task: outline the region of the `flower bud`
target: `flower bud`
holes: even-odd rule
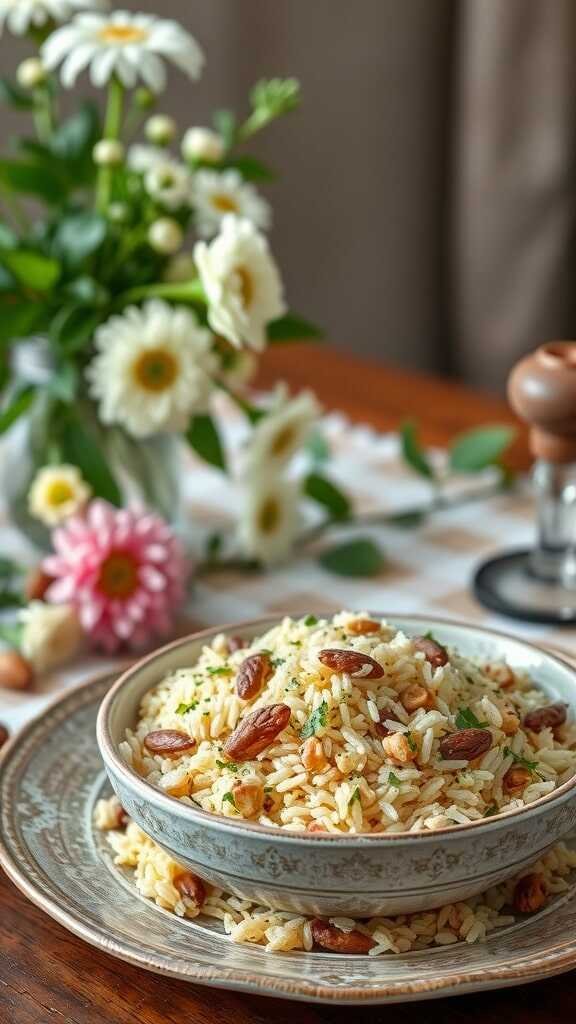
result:
[[[16,74],[17,80],[20,86],[25,89],[35,89],[45,81],[46,77],[46,71],[40,59],[36,57],[31,57],[21,62],[18,67]]]
[[[124,146],[119,140],[109,139],[102,139],[93,147],[93,158],[95,163],[100,166],[114,166],[120,164],[124,158]]]
[[[159,218],[151,224],[148,233],[148,240],[150,245],[156,252],[168,255],[176,253],[181,247],[183,240],[183,232],[178,222],[171,218]]]
[[[181,283],[189,281],[196,275],[196,266],[193,258],[190,253],[182,252],[175,256],[168,264],[164,272],[162,280],[167,283]]]
[[[221,136],[212,130],[204,127],[192,127],[186,131],[182,141],[182,151],[184,158],[190,161],[201,160],[212,162],[217,162],[221,160],[224,154],[224,145]]]
[[[156,97],[152,91],[146,87],[140,87],[135,90],[133,98],[136,107],[142,110],[150,109],[155,105]]]
[[[116,201],[110,204],[108,208],[108,216],[111,221],[117,224],[122,224],[128,219],[129,209],[125,203]]]
[[[177,127],[175,120],[170,116],[161,114],[157,114],[148,119],[144,129],[147,140],[151,143],[156,145],[165,146],[172,142],[176,135]]]

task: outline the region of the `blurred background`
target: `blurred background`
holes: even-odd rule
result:
[[[163,108],[177,116],[181,128],[204,123],[214,105],[243,109],[249,88],[260,76],[293,75],[302,80],[304,106],[258,140],[255,150],[279,169],[279,182],[267,188],[275,210],[273,246],[286,278],[290,305],[322,324],[332,344],[381,361],[455,375],[487,390],[502,391],[509,366],[523,353],[547,338],[576,336],[574,252],[576,89],[576,2],[570,0],[364,0],[172,0],[132,0],[123,6],[177,18],[194,34],[210,57],[204,74],[195,87],[176,74]],[[0,70],[9,75],[28,51],[25,43],[6,33],[0,40]],[[4,140],[15,127],[17,115],[1,110],[0,131]],[[88,92],[86,76],[79,79],[78,91]]]

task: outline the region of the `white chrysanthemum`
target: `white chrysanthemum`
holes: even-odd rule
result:
[[[231,214],[245,218],[261,229],[269,229],[271,222],[271,209],[268,203],[261,197],[253,186],[244,182],[238,171],[230,170],[221,172],[209,170],[198,170],[194,176],[192,198],[196,214],[196,225],[198,234],[204,238],[211,238],[219,231],[224,215]]]
[[[260,419],[251,436],[245,459],[245,470],[249,475],[265,472],[278,472],[282,467],[306,442],[312,426],[318,419],[321,409],[312,392],[306,391],[291,399],[283,392],[278,403],[267,415]]]
[[[128,149],[127,158],[127,164],[130,169],[138,173],[145,174],[158,164],[160,164],[166,160],[166,151],[158,146],[142,144],[134,144]]]
[[[146,190],[152,199],[167,209],[174,210],[190,203],[192,184],[191,175],[185,166],[165,155],[163,160],[155,161],[145,174],[144,183]]]
[[[266,346],[266,327],[269,322],[279,317],[286,311],[281,278],[265,237],[261,235],[250,221],[229,215],[224,218],[220,234],[210,243],[198,242],[194,250],[194,256],[208,303],[208,320],[214,331],[239,347],[246,345],[260,352]]]
[[[107,9],[108,5],[107,0],[0,0],[0,35],[5,27],[15,35],[24,35],[32,28],[44,26],[50,20],[58,22],[66,21],[75,11],[86,9]]]
[[[19,615],[23,628],[20,644],[22,653],[31,663],[37,672],[47,671],[67,661],[77,653],[81,645],[83,634],[78,618],[73,608],[66,604],[52,605],[39,601],[33,601],[26,608],[22,609]]]
[[[68,88],[73,87],[80,72],[89,66],[92,83],[97,87],[104,86],[114,75],[128,88],[133,88],[140,78],[153,92],[161,92],[165,88],[166,76],[163,60],[168,60],[193,79],[199,78],[204,62],[204,56],[196,40],[176,22],[145,14],[125,11],[116,11],[108,16],[91,13],[77,15],[70,23],[56,30],[45,42],[41,52],[44,63],[51,70],[60,65],[62,84]]]
[[[300,492],[299,485],[274,474],[266,473],[259,478],[252,478],[246,484],[241,504],[238,528],[238,539],[243,552],[247,557],[256,559],[266,564],[271,564],[281,561],[287,557],[293,547],[300,524],[299,506]]]
[[[192,414],[205,410],[212,387],[211,373],[216,369],[216,363],[211,348],[211,336],[209,331],[200,326],[194,314],[184,307],[172,307],[160,299],[148,301],[143,307],[129,307],[120,315],[113,316],[96,331],[95,342],[98,352],[87,370],[91,393],[99,403],[99,414],[103,423],[119,423],[134,437],[144,437],[163,432],[177,432],[186,428]]]
[[[76,466],[64,464],[53,466],[47,466],[39,470],[32,482],[28,495],[28,503],[30,514],[51,528],[56,526],[80,511],[90,497],[92,491]]]

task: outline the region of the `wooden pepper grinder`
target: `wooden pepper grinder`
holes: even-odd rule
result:
[[[486,562],[477,571],[474,581],[475,593],[481,602],[500,613],[529,621],[562,624],[576,623],[576,341],[558,341],[545,344],[519,362],[511,372],[508,384],[508,396],[513,409],[530,427],[530,447],[535,458],[533,477],[537,506],[537,537],[534,549],[505,552]]]

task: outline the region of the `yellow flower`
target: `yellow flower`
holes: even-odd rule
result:
[[[28,495],[29,512],[40,521],[51,527],[58,525],[72,515],[78,513],[88,500],[91,494],[91,489],[75,466],[65,464],[43,467],[35,476]]]

